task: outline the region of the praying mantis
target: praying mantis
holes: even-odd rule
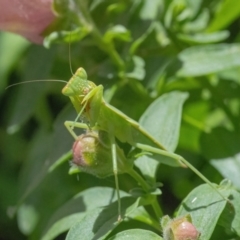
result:
[[[74,131],[74,128],[81,128],[105,132],[110,140],[112,160],[113,171],[116,186],[119,205],[118,206],[119,217],[121,212],[118,177],[117,152],[117,148],[116,139],[122,142],[125,142],[129,144],[134,148],[140,149],[143,151],[152,153],[157,156],[157,160],[161,163],[161,156],[165,156],[163,163],[171,166],[180,167],[188,167],[199,176],[202,180],[210,185],[224,200],[229,201],[210,181],[185,159],[179,155],[166,150],[164,146],[153,137],[135,121],[117,109],[106,102],[103,97],[103,85],[96,86],[92,81],[87,80],[87,74],[83,68],[79,68],[63,89],[62,92],[65,96],[69,97],[78,115],[75,121],[67,121],[64,123],[69,132],[76,141],[78,137]],[[86,123],[78,122],[78,118],[83,118]]]

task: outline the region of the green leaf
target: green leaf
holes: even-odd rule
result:
[[[142,126],[169,151],[174,151],[177,147],[179,136],[180,126],[182,114],[182,108],[183,104],[187,98],[189,94],[175,91],[170,93],[165,94],[157,99],[149,106],[140,119],[140,125]],[[159,155],[154,154],[151,156],[146,155],[139,158],[135,161],[135,165],[140,168],[142,173],[151,181],[155,178],[155,174],[160,161],[171,165],[171,161],[169,158]],[[154,160],[157,159],[158,161]]]
[[[119,233],[115,235],[108,239],[111,240],[144,240],[148,239],[155,240],[162,240],[164,239],[155,233],[147,230],[139,229],[130,229],[132,230],[127,230]]]
[[[0,47],[1,51],[0,58],[0,69],[1,67],[0,76],[0,92],[1,94],[7,84],[8,77],[7,79],[7,77],[10,71],[13,66],[19,59],[21,55],[26,49],[29,45],[29,42],[23,38],[14,34],[10,33],[1,33],[0,38]],[[8,50],[12,49],[11,50],[11,51]]]
[[[20,180],[20,184],[21,200],[25,199],[28,195],[32,193],[43,180],[49,172],[55,168],[52,168],[60,165],[57,159],[65,160],[60,162],[61,163],[66,162],[72,154],[67,154],[64,158],[63,154],[71,148],[72,142],[72,138],[64,127],[63,123],[67,118],[74,119],[75,115],[74,113],[71,117],[70,113],[73,113],[72,108],[68,106],[60,113],[54,124],[55,129],[54,134],[45,132],[47,131],[41,129],[35,134],[30,146],[31,151],[29,151],[29,155],[25,157],[27,161],[26,161],[23,168]],[[55,145],[57,142],[57,148]]]
[[[134,163],[141,171],[144,176],[144,177],[148,179],[148,181],[152,181],[155,182],[155,178],[157,169],[159,165],[159,161],[153,159],[147,155],[146,155],[139,157]]]
[[[88,35],[90,31],[88,28],[84,27],[79,27],[72,31],[55,31],[50,34],[46,37],[44,39],[44,43],[43,43],[46,48],[50,48],[51,45],[55,43],[63,43],[61,42],[69,43],[79,41],[81,40]]]
[[[103,40],[108,43],[110,43],[114,40],[112,39],[118,39],[126,42],[131,41],[131,32],[124,27],[125,26],[120,25],[116,25],[108,29],[105,33],[103,37]]]
[[[148,37],[154,30],[155,29],[155,25],[153,22],[142,35],[134,41],[133,42],[130,47],[130,50],[129,50],[132,55],[135,54],[135,53],[140,46]]]
[[[200,13],[197,17],[198,18],[191,20],[193,21],[187,21],[183,26],[183,30],[181,30],[185,33],[199,33],[200,31],[204,31],[208,24],[210,17],[209,9],[205,9],[207,8],[203,9],[202,9]],[[203,0],[199,0],[201,1]]]
[[[186,215],[188,213],[191,215],[192,221],[194,225],[201,234],[199,240],[206,240],[210,239],[213,232],[224,209],[226,205],[231,203],[226,203],[226,201],[222,199],[220,195],[215,191],[207,184],[203,184],[194,189],[183,201],[177,213],[177,217]],[[228,198],[228,196],[232,193],[233,189],[227,183],[226,185],[224,181],[218,188],[218,189],[224,196]]]
[[[162,1],[156,0],[153,0],[149,1],[143,1],[142,3],[143,5],[140,12],[140,18],[143,20],[152,20],[156,18],[161,10],[164,6],[164,2]]]
[[[182,108],[184,103],[188,96],[188,94],[182,92],[174,91],[163,95],[157,99],[149,106],[140,119],[140,125],[144,127],[153,137],[165,146],[167,150],[173,152],[176,148],[178,143],[180,126],[182,114]]]
[[[36,210],[33,206],[23,204],[19,209],[17,216],[18,222],[18,224],[19,228],[24,235],[29,235],[33,230],[35,228],[38,221],[39,215]]]
[[[157,230],[158,232],[160,229],[160,227],[159,220],[157,220],[151,216],[149,212],[142,206],[137,207],[135,210],[130,213],[128,217],[131,219],[133,219],[147,224],[151,226]]]
[[[228,232],[235,232],[239,237],[240,235],[240,204],[239,206],[240,198],[240,192],[234,189],[231,192],[231,200],[232,206],[228,204],[223,213],[219,221],[219,225],[223,226]]]
[[[188,77],[201,76],[221,71],[240,66],[240,44],[219,44],[217,45],[198,46],[189,48],[181,52],[178,56],[181,66],[177,73],[178,77]]]
[[[98,239],[104,239],[115,227],[121,223],[118,221],[117,202],[116,202],[104,208],[98,208],[91,211],[80,221],[73,226],[68,233],[66,240],[77,240],[81,235],[81,240]],[[138,200],[130,197],[126,197],[121,199],[122,212],[122,216],[127,216],[130,212],[136,208],[138,204]]]
[[[126,77],[131,78],[137,79],[139,80],[143,80],[145,76],[145,64],[144,60],[141,57],[135,56],[132,57],[133,63],[133,68],[132,72],[128,72],[126,75]]]
[[[183,33],[177,34],[177,36],[178,38],[183,41],[188,43],[199,44],[214,43],[222,41],[229,37],[229,35],[230,35],[228,31],[219,31],[221,32],[207,33],[198,33],[190,35],[191,34],[181,34]]]
[[[45,83],[39,82],[24,84],[19,86],[19,90],[14,103],[12,107],[12,116],[10,122],[9,130],[14,129],[18,130],[20,126],[32,116],[44,102],[43,97],[46,93],[51,82],[49,80],[49,83]],[[38,46],[33,46],[30,50],[27,57],[27,62],[26,66],[32,66],[25,71],[24,80],[39,80],[46,79],[49,75],[50,70],[52,65],[52,59],[53,61],[55,51],[53,50],[47,51]]]
[[[222,1],[222,4],[219,10],[220,11],[217,11],[214,17],[207,28],[208,32],[219,30],[224,28],[230,24],[239,17],[240,13],[240,8],[239,1],[237,0],[229,0],[227,1]]]
[[[117,198],[115,189],[104,187],[93,187],[95,188],[90,188],[77,194],[74,198],[70,200],[56,211],[50,219],[48,223],[48,227],[46,229],[44,234],[41,239],[44,240],[48,240],[53,239],[62,233],[70,229],[74,225],[82,219],[93,209],[101,207],[106,206],[115,201]],[[128,195],[121,190],[120,193],[121,197]]]
[[[223,176],[226,178],[230,179],[237,188],[240,189],[240,180],[239,176],[240,170],[240,154],[237,154],[237,155],[222,159],[213,159],[210,161],[211,163],[221,174]]]

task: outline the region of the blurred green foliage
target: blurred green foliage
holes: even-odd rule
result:
[[[189,161],[212,182],[218,183],[224,178],[230,179],[236,189],[240,190],[240,154],[240,42],[239,27],[240,6],[236,0],[215,0],[211,1],[201,0],[153,0],[149,1],[135,0],[109,1],[105,0],[74,1],[54,0],[54,6],[59,15],[58,22],[45,39],[44,45],[48,47],[32,45],[20,37],[5,33],[0,34],[0,106],[1,110],[0,129],[0,225],[1,239],[39,239],[57,221],[71,213],[75,213],[81,203],[71,203],[73,196],[80,194],[85,197],[84,192],[94,187],[110,187],[96,189],[95,197],[96,207],[106,205],[111,200],[100,196],[101,193],[115,187],[113,178],[99,179],[85,173],[74,175],[68,175],[69,164],[65,163],[49,173],[48,168],[61,157],[71,158],[63,155],[71,149],[73,141],[63,124],[65,120],[75,120],[76,114],[68,99],[61,94],[62,84],[50,81],[21,85],[4,90],[8,85],[28,80],[47,79],[60,79],[67,80],[71,77],[68,42],[71,42],[70,56],[73,72],[80,66],[87,70],[89,79],[104,86],[104,96],[106,100],[133,119],[138,120],[150,103],[163,94],[175,91],[188,92],[189,97],[184,105],[177,152]],[[189,169],[172,168],[161,164],[155,177],[165,185],[161,187],[162,195],[158,197],[164,214],[173,214],[177,207],[190,191],[200,184],[201,180]],[[240,239],[240,225],[234,226],[235,231],[226,231],[226,213],[214,228],[212,239]],[[137,187],[137,183],[127,175],[120,175],[120,188],[125,192]],[[131,228],[142,228],[160,233],[156,226],[158,220],[154,219],[152,224],[141,223],[134,220],[130,223]],[[71,223],[59,225],[55,235],[49,236],[45,240],[63,233],[58,239],[64,239],[65,233],[75,223],[72,218]],[[128,228],[123,223],[112,234]],[[93,206],[89,204],[81,212],[93,210]],[[100,215],[95,208],[93,215]],[[9,218],[15,213],[15,219]],[[80,216],[76,215],[75,222]]]

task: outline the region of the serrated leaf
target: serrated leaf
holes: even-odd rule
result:
[[[147,230],[139,229],[130,229],[132,230],[127,230],[119,233],[115,235],[108,239],[111,240],[144,240],[148,239],[155,240],[162,240],[164,239],[155,233]]]

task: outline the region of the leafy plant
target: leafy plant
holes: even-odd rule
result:
[[[45,33],[44,46],[31,45],[21,38],[5,33],[0,35],[1,57],[1,126],[0,130],[1,154],[0,182],[1,196],[0,216],[1,235],[8,239],[55,239],[113,239],[168,239],[163,233],[170,229],[168,224],[162,224],[166,216],[191,222],[200,234],[198,239],[239,239],[240,235],[239,217],[240,185],[239,177],[240,103],[240,51],[238,27],[240,11],[236,1],[215,0],[210,2],[202,0],[188,1],[176,0],[172,1],[156,0],[152,1],[130,0],[116,1],[98,0],[86,1],[74,0],[70,1],[55,0],[53,5],[58,17]],[[80,66],[86,69],[90,80],[97,85],[103,84],[105,100],[135,120],[169,150],[183,156],[212,182],[221,184],[216,186],[221,193],[230,200],[231,204],[225,201],[207,184],[202,184],[201,179],[189,169],[178,168],[161,164],[153,156],[140,154],[138,159],[134,161],[134,168],[144,181],[137,180],[126,174],[119,175],[121,201],[124,220],[118,222],[117,199],[113,177],[99,179],[85,172],[69,175],[69,163],[72,159],[72,138],[63,125],[64,121],[76,119],[76,114],[68,99],[59,93],[64,86],[55,82],[39,82],[21,85],[4,90],[7,85],[27,80],[48,79],[57,79],[68,80],[71,76],[69,65],[69,42],[71,66],[74,71]],[[131,146],[118,141],[118,146],[130,160]],[[16,214],[17,221],[10,221],[8,217]],[[148,191],[143,188],[144,184],[153,187]],[[17,231],[8,231],[9,226]]]

